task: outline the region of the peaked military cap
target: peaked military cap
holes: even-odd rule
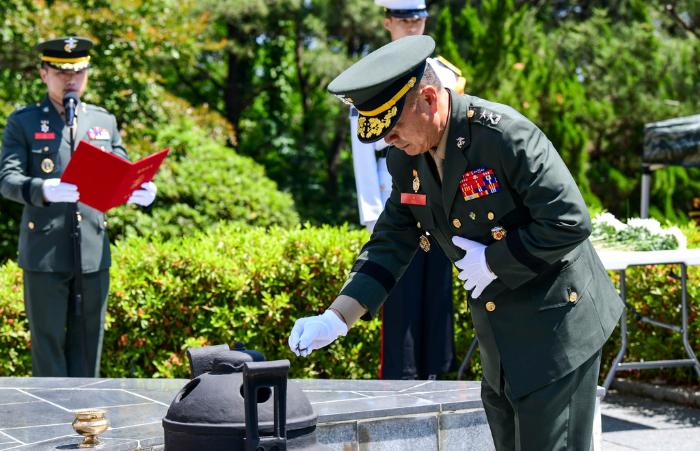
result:
[[[90,56],[89,51],[93,44],[92,40],[82,37],[70,36],[45,41],[38,44],[36,48],[41,52],[41,61],[56,69],[65,70],[79,71],[89,67]]]
[[[428,15],[425,2],[424,0],[375,0],[375,3],[385,7],[385,14],[387,17],[408,18],[414,18],[427,17]]]
[[[344,71],[329,84],[328,91],[356,108],[359,113],[357,132],[358,139],[365,143],[376,142],[385,136],[398,121],[405,102],[406,95],[414,86],[418,85],[423,75],[427,58],[431,55],[435,47],[435,41],[430,36],[420,35],[418,36],[407,36],[392,42],[374,51]]]

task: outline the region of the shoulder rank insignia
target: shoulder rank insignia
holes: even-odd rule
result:
[[[478,116],[478,120],[485,124],[497,125],[500,121],[503,115],[493,113],[493,112],[482,109]]]

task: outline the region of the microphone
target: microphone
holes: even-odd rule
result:
[[[80,102],[80,99],[77,93],[71,91],[66,93],[63,98],[63,104],[65,112],[66,124],[69,128],[74,126],[75,118],[75,113],[78,106]]]

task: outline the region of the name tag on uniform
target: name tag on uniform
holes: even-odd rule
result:
[[[500,184],[495,175],[493,169],[480,168],[464,173],[460,182],[460,187],[465,201],[467,201],[492,194],[501,190]]]
[[[35,140],[52,140],[56,137],[55,133],[51,132],[35,132],[34,137]]]
[[[87,134],[90,140],[110,140],[111,138],[109,131],[101,127],[93,127],[87,131]]]
[[[427,202],[426,201],[426,194],[401,193],[401,204],[416,205],[425,206]]]

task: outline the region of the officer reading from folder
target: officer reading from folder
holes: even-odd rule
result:
[[[100,107],[81,102],[80,98],[86,90],[90,62],[89,49],[94,45],[89,39],[71,36],[42,42],[37,47],[41,54],[40,76],[47,88],[47,94],[40,102],[20,108],[9,116],[3,135],[0,162],[0,195],[24,205],[20,228],[19,249],[19,265],[23,270],[25,306],[31,333],[32,376],[75,376],[92,377],[98,375],[111,260],[105,215],[79,202],[80,194],[76,185],[61,182],[60,178],[78,142],[84,140],[106,151],[127,159],[127,154],[122,144],[115,117]],[[143,206],[151,205],[156,196],[156,185],[149,181],[132,194],[128,202]]]
[[[368,243],[363,248],[337,298],[322,315],[297,319],[288,341],[293,352],[303,357],[343,336],[357,319],[373,317],[429,232],[457,268],[469,296],[469,307],[478,338],[483,369],[482,400],[497,450],[590,450],[601,346],[612,333],[624,306],[588,239],[591,229],[589,213],[573,178],[549,140],[533,123],[510,107],[468,95],[460,95],[443,87],[426,61],[434,48],[434,41],[428,36],[407,36],[376,50],[338,76],[327,89],[359,110],[358,139],[367,143],[383,138],[400,152],[389,152],[387,164],[393,180],[391,195]]]

